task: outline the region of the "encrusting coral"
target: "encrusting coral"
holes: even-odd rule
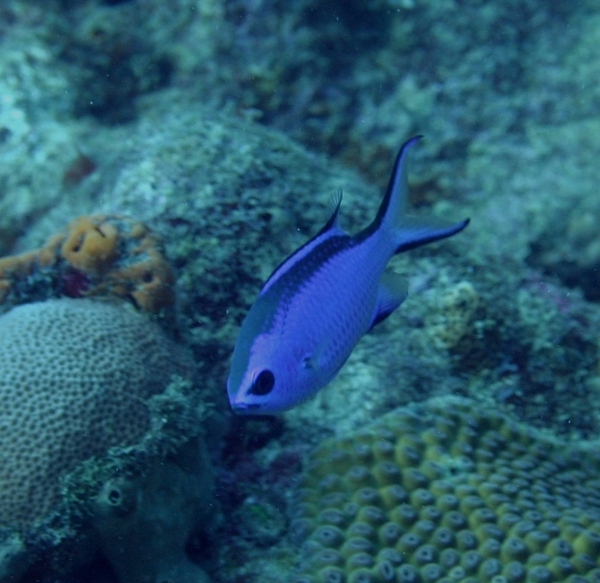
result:
[[[92,215],[79,217],[71,222],[64,233],[53,235],[42,249],[0,259],[0,303],[11,305],[52,297],[115,296],[130,300],[139,308],[155,314],[174,303],[174,274],[161,249],[160,240],[146,225],[121,216],[113,215]]]
[[[291,580],[295,583],[481,583],[550,583],[555,582],[588,583],[600,580],[600,453],[579,445],[559,443],[497,413],[482,410],[481,405],[465,399],[444,396],[426,403],[398,409],[349,437],[332,438],[316,449],[304,476],[293,524],[297,535],[306,537],[299,574]]]

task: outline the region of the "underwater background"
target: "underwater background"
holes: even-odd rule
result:
[[[536,583],[600,581],[600,235],[600,52],[600,4],[596,1],[389,0],[169,0],[1,0],[0,13],[0,583]],[[361,340],[337,377],[311,400],[279,416],[239,417],[230,412],[225,385],[238,328],[262,284],[279,263],[318,231],[330,216],[332,195],[343,189],[342,227],[355,234],[375,217],[399,146],[416,133],[425,136],[410,158],[411,210],[455,221],[470,216],[470,227],[454,238],[399,255],[390,266],[409,280],[409,297],[397,312]]]

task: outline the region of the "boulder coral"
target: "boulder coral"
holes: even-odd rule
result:
[[[60,296],[74,297],[93,296],[118,297],[130,300],[138,308],[156,314],[174,303],[174,273],[163,254],[159,237],[144,224],[122,216],[101,214],[78,217],[69,224],[65,231],[52,236],[42,249],[0,259],[0,302],[9,305]]]
[[[122,583],[140,583],[182,567],[185,540],[200,521],[207,524],[214,507],[210,464],[204,443],[199,399],[191,381],[194,366],[186,352],[166,336],[160,326],[122,301],[62,298],[17,306],[0,317],[0,438],[3,445],[0,456],[0,580],[18,581],[16,576],[57,546],[86,544],[79,531],[95,532],[103,553],[112,563]],[[187,571],[194,581],[206,581],[201,568],[191,565]],[[123,547],[129,557],[137,553],[136,572],[123,557]],[[188,385],[188,397],[175,388],[173,379]],[[54,560],[67,569],[71,560]],[[169,546],[158,542],[164,536],[170,537]],[[178,510],[171,517],[170,508]]]
[[[104,454],[111,446],[134,444],[149,428],[149,415],[145,399],[164,390],[173,374],[189,373],[190,366],[180,348],[169,340],[159,327],[132,309],[111,303],[91,300],[66,298],[18,306],[0,317],[0,394],[3,405],[0,411],[0,427],[2,447],[0,451],[0,525],[25,532],[52,512],[59,496],[59,480],[79,463],[92,456]]]
[[[363,583],[410,582],[579,583],[600,581],[600,453],[582,446],[557,442],[467,399],[444,397],[394,411],[349,437],[329,439],[316,449],[306,470],[295,511],[294,531],[305,538],[301,568],[293,583]]]

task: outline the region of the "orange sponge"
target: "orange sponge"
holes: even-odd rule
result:
[[[110,269],[118,255],[119,232],[116,226],[105,216],[82,216],[70,223],[67,229],[67,235],[60,249],[61,256],[72,266],[90,274],[100,274]]]
[[[66,232],[53,236],[42,249],[0,259],[0,302],[20,303],[60,296],[76,297],[89,296],[116,296],[129,300],[142,310],[157,313],[173,305],[175,296],[173,288],[175,279],[173,271],[163,254],[159,237],[144,224],[123,216],[113,215],[92,215],[79,217],[67,225]]]

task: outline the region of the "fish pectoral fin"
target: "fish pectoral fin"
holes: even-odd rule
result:
[[[380,281],[375,309],[369,331],[375,326],[387,318],[393,311],[397,309],[406,298],[408,294],[408,283],[406,279],[393,272],[389,271],[384,273]]]

